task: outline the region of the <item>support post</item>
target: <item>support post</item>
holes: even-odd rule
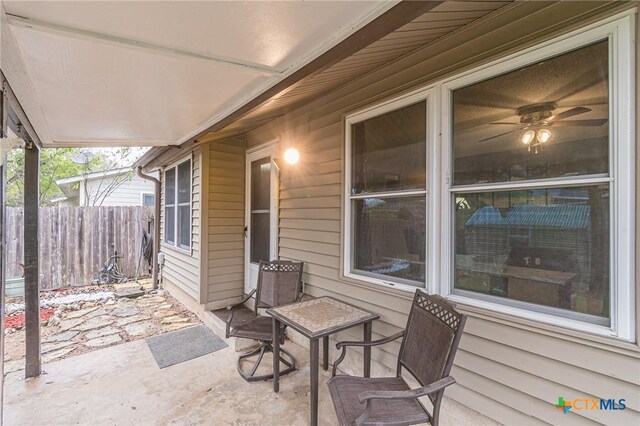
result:
[[[1,415],[3,404],[4,372],[4,332],[5,328],[4,323],[4,315],[5,317],[4,306],[5,302],[4,298],[6,282],[6,165],[6,155],[2,155],[0,159],[0,334],[0,388],[0,413]]]
[[[6,282],[6,155],[2,154],[0,161],[0,334],[0,417],[1,419],[4,402],[4,342],[4,315],[5,317],[4,306],[5,302],[4,298]],[[5,138],[7,135],[8,106],[4,95],[5,91],[4,88],[0,96],[0,137]]]
[[[40,309],[39,254],[39,165],[40,149],[36,144],[30,141],[26,141],[24,165],[24,245],[25,316],[26,328],[26,355],[25,378],[36,377],[41,374],[41,360]]]

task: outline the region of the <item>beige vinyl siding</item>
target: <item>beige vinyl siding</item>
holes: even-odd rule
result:
[[[247,143],[250,147],[278,136],[282,150],[294,145],[301,153],[300,163],[294,167],[282,167],[280,184],[279,237],[279,255],[282,259],[304,260],[306,292],[314,296],[330,295],[381,314],[381,318],[373,325],[373,339],[385,336],[404,328],[412,294],[342,279],[340,273],[343,188],[343,115],[379,100],[504,55],[599,19],[607,13],[598,10],[609,7],[599,3],[550,3],[544,6],[522,3],[500,10],[420,51],[338,89],[249,133]],[[446,391],[447,395],[484,414],[506,424],[589,424],[593,423],[637,424],[640,413],[640,353],[638,346],[577,335],[485,312],[461,308],[470,315],[453,371],[458,383]],[[566,415],[554,407],[559,395],[568,400],[578,398],[626,398],[626,411],[572,411]],[[373,358],[395,369],[398,341],[373,350]],[[360,339],[362,330],[351,330],[339,337]]]
[[[208,208],[207,212],[208,230],[208,264],[205,273],[207,277],[207,303],[214,303],[242,296],[244,285],[244,239],[245,214],[244,210],[245,198],[245,144],[244,138],[214,142],[206,145],[208,150]]]
[[[165,185],[164,176],[164,167],[161,176],[161,220],[160,229],[162,242],[160,248],[165,255],[165,264],[162,270],[162,278],[183,290],[196,300],[200,300],[200,207],[201,169],[200,160],[201,150],[197,149],[190,153],[192,164],[192,214],[191,227],[192,233],[190,250],[184,250],[164,243],[164,189]],[[185,156],[175,160],[180,162],[189,157]],[[170,168],[175,164],[169,164]]]

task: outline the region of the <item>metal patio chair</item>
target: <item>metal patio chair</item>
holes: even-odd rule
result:
[[[438,295],[429,295],[418,289],[415,294],[405,330],[383,339],[370,342],[340,342],[335,346],[343,351],[333,366],[333,376],[327,383],[340,425],[408,425],[422,423],[438,424],[439,411],[445,388],[456,381],[449,374],[466,319],[465,315],[457,312],[451,304]],[[336,375],[336,367],[345,358],[347,346],[374,346],[393,341],[403,337],[398,358],[396,377],[384,378],[366,378],[344,375]],[[402,367],[406,370],[417,380],[421,387],[412,390],[402,376]],[[433,414],[428,410],[418,398],[427,395],[433,405]]]
[[[261,261],[259,265],[259,271],[257,283],[257,289],[251,291],[241,302],[229,307],[230,313],[226,323],[226,338],[235,337],[258,340],[260,344],[257,348],[243,354],[238,358],[237,369],[239,373],[248,382],[268,380],[273,378],[273,374],[255,375],[265,354],[273,352],[273,341],[272,318],[268,316],[262,316],[258,315],[258,309],[265,309],[298,302],[302,295],[302,280],[303,262],[279,261],[265,262]],[[255,293],[256,297],[253,310],[253,317],[245,323],[233,326],[232,322],[236,308],[248,301]],[[288,367],[281,371],[280,376],[296,370],[294,356],[280,347],[280,360]],[[248,373],[242,369],[242,360],[257,355],[256,361]],[[284,326],[279,334],[282,336],[280,344],[284,344]]]

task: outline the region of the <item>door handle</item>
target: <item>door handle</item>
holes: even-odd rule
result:
[[[247,239],[248,226],[245,226],[243,231],[245,239],[246,237]]]

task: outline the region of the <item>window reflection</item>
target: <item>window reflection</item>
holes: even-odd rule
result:
[[[609,185],[567,188],[541,189],[517,191],[474,193],[458,193],[455,199],[455,288],[607,318],[609,314]]]
[[[380,198],[367,198],[353,201],[354,223],[354,267],[360,271],[400,278],[417,282],[417,286],[424,286],[425,276],[425,196],[416,197]]]
[[[352,194],[379,192],[398,191],[412,189],[425,189],[426,149],[426,102],[416,104],[365,120],[352,126],[352,142],[353,157],[352,164]]]
[[[609,152],[609,117],[608,44],[607,40],[453,91],[454,185],[464,185],[590,175],[608,173]]]

